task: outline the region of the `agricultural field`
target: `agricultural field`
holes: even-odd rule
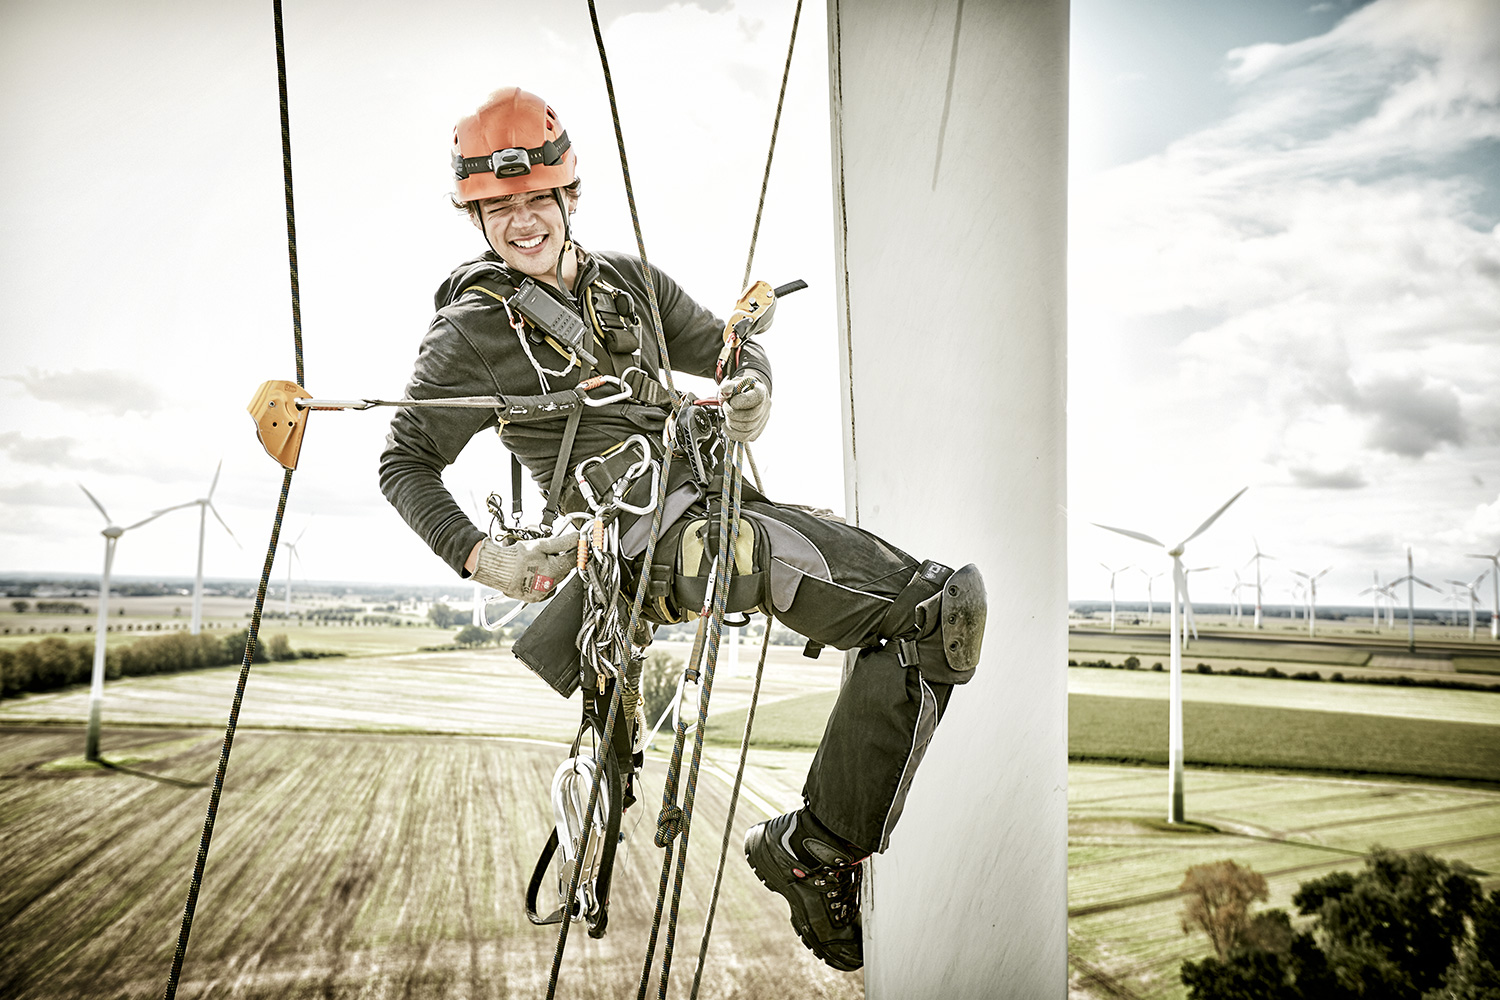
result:
[[[532,928],[521,911],[524,888],[551,821],[546,788],[577,727],[577,702],[564,702],[501,651],[454,651],[259,664],[252,668],[180,996],[538,996],[544,991],[557,939],[556,927]],[[76,689],[0,702],[0,818],[7,846],[0,874],[0,995],[22,997],[126,997],[159,993],[165,984],[238,668],[112,681],[106,690],[103,769],[80,759],[87,691]],[[704,978],[704,996],[861,996],[862,979],[822,967],[796,940],[780,898],[765,891],[742,862],[737,846],[749,824],[797,805],[810,752],[758,752],[739,806]],[[632,996],[640,973],[660,872],[660,852],[651,844],[666,754],[649,751],[641,803],[627,814],[609,935],[597,942],[575,927],[561,978],[559,997]],[[673,970],[680,985],[692,976],[736,761],[733,750],[714,747],[705,762]],[[838,666],[811,664],[793,649],[773,650],[762,692],[768,703],[838,683]],[[725,663],[714,696],[730,711],[747,703],[752,665]]]
[[[344,649],[350,656],[260,664],[252,668],[180,996],[538,996],[545,990],[556,929],[530,927],[520,910],[521,893],[550,821],[545,788],[577,726],[577,703],[562,701],[501,649],[423,651],[423,628],[306,626],[293,648]],[[1285,906],[1299,882],[1339,867],[1354,869],[1371,845],[1427,850],[1474,865],[1493,888],[1500,874],[1500,694],[1190,674],[1185,679],[1189,762],[1187,825],[1165,824],[1166,770],[1077,758],[1069,769],[1070,996],[1180,1000],[1179,963],[1207,954],[1206,941],[1180,932],[1178,886],[1188,865],[1231,857],[1268,877],[1275,905]],[[85,688],[0,701],[0,822],[7,848],[0,871],[0,995],[45,998],[145,996],[164,987],[238,667],[112,681],[105,690],[104,769],[81,761]],[[747,825],[796,805],[809,758],[837,692],[841,658],[804,659],[797,648],[772,646],[703,989],[706,997],[860,997],[862,980],[815,963],[787,927],[784,904],[753,881],[734,846]],[[642,803],[628,815],[610,932],[601,942],[571,934],[559,997],[631,996],[639,975],[660,866],[651,840],[669,736],[659,736],[649,756]],[[720,663],[697,813],[704,827],[694,843],[674,972],[690,979],[759,645]],[[1075,755],[1149,762],[1164,757],[1166,675],[1151,670],[1068,670]],[[1415,762],[1465,783],[1395,775]],[[1359,765],[1332,766],[1330,754],[1362,747]],[[1285,756],[1251,760],[1268,746]],[[687,644],[660,644],[682,658]]]

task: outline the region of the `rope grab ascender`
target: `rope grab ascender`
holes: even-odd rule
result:
[[[512,466],[513,524],[506,526],[498,493],[490,496],[491,535],[533,538],[574,525],[581,529],[575,571],[551,599],[581,601],[583,626],[576,637],[577,667],[542,675],[563,694],[583,690],[583,720],[569,757],[557,768],[551,788],[555,822],[526,892],[526,911],[533,923],[561,925],[546,996],[554,997],[570,924],[584,921],[592,937],[602,936],[607,926],[610,879],[623,809],[634,800],[633,782],[649,739],[640,700],[640,676],[652,629],[640,620],[660,531],[673,457],[688,459],[694,479],[719,486],[718,503],[709,508],[719,527],[692,651],[671,706],[674,740],[655,842],[665,850],[660,887],[637,999],[646,995],[675,851],[677,863],[657,993],[666,998],[706,720],[731,579],[736,573],[744,463],[754,464],[747,444],[728,440],[717,399],[697,400],[673,387],[665,336],[649,266],[643,268],[658,364],[655,374],[640,368],[583,378],[574,388],[540,394],[421,399],[318,400],[305,391],[281,0],[273,0],[296,380],[268,380],[258,388],[248,408],[265,451],[286,470],[178,939],[164,998],[173,1000],[183,964],[292,478],[311,411],[431,406],[494,408],[505,423],[565,420],[567,424],[541,527],[521,527],[519,461]],[[554,525],[574,428],[589,409],[645,404],[668,408],[660,462],[639,434],[603,454],[577,463],[573,477],[589,509],[567,515]],[[801,9],[797,2],[740,298],[726,323],[716,371],[719,376],[779,297],[807,286],[799,280],[774,288],[750,277]],[[554,347],[584,374],[595,360],[587,349],[587,330],[557,329],[527,296],[529,281],[502,300],[524,347],[526,323],[547,333]],[[698,994],[769,641],[769,608],[768,615],[692,990]],[[651,515],[637,590],[622,616],[620,514]],[[594,1],[587,2],[606,86],[639,257],[647,263],[610,70]],[[541,884],[554,853],[561,850],[556,907],[546,917],[537,913]],[[690,731],[695,742],[681,801],[677,803],[682,755]],[[651,503],[629,503],[626,492],[649,473]],[[682,711],[691,684],[699,687],[697,722]],[[589,477],[593,466],[615,464],[601,482]],[[485,626],[497,630],[524,606],[519,601],[511,613]],[[580,752],[585,733],[596,743],[593,756]],[[545,390],[547,374],[533,358]]]

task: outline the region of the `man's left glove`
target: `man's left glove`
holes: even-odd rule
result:
[[[752,442],[759,436],[768,422],[771,403],[770,391],[763,376],[753,371],[746,371],[724,380],[718,387],[718,393],[729,436],[733,441]]]
[[[526,602],[536,602],[550,597],[555,587],[576,564],[576,553],[579,534],[575,529],[561,535],[531,540],[516,540],[501,544],[486,539],[482,542],[472,579],[483,585],[496,589],[508,597]]]

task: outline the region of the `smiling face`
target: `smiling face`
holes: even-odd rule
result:
[[[481,224],[492,247],[510,267],[540,281],[555,285],[555,270],[565,237],[564,219],[552,191],[542,190],[483,200],[479,204]],[[564,262],[564,278],[569,281],[577,265],[570,256]],[[576,198],[565,194],[571,211],[576,205]]]

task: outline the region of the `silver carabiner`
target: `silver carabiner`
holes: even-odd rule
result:
[[[607,375],[599,375],[579,383],[575,388],[580,392],[584,405],[592,407],[597,407],[623,401],[630,398],[632,394],[631,387],[618,377]],[[617,391],[606,397],[598,398],[588,395],[589,391],[602,385],[614,385]]]

